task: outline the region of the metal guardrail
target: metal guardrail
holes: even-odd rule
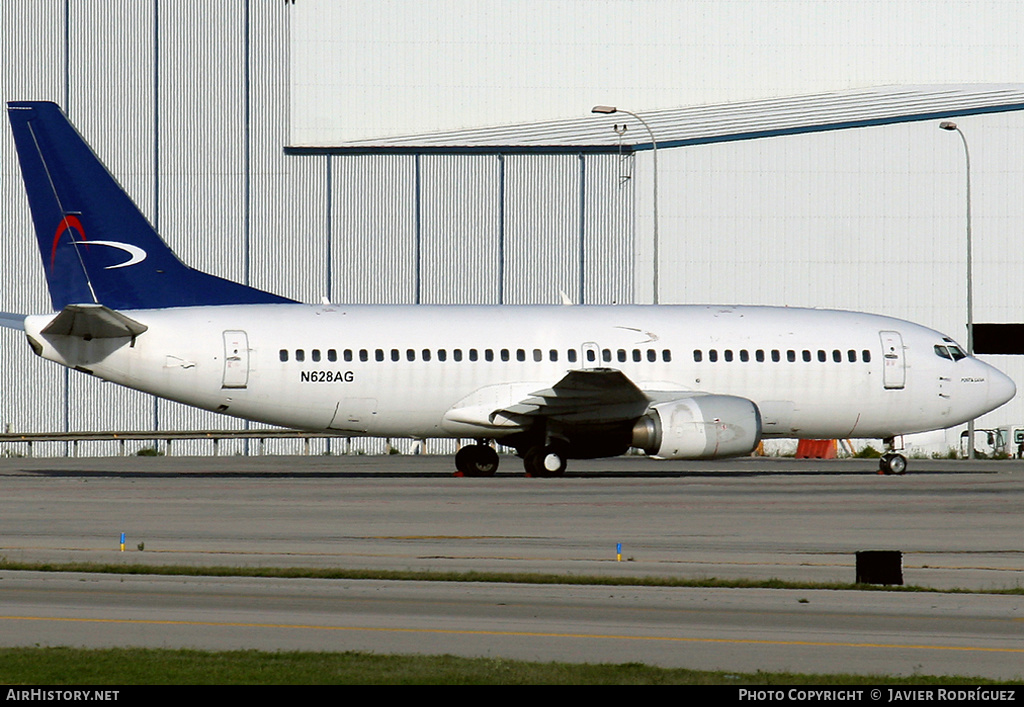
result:
[[[219,440],[260,440],[259,454],[263,454],[265,440],[270,439],[301,439],[304,443],[303,454],[308,456],[310,452],[310,440],[329,438],[351,440],[350,436],[338,433],[289,430],[283,429],[265,429],[261,430],[223,430],[105,431],[49,432],[27,433],[0,433],[0,443],[22,443],[28,445],[28,456],[32,456],[33,443],[54,442],[71,442],[74,457],[78,457],[78,442],[95,441],[118,441],[120,445],[119,455],[124,457],[126,441],[153,441],[155,446],[157,442],[165,442],[165,456],[172,456],[172,441],[191,440],[209,440],[213,442],[214,456],[218,453]]]

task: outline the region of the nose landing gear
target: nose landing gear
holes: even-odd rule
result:
[[[879,472],[886,475],[901,475],[906,471],[907,463],[907,459],[901,454],[890,452],[882,455],[879,462]]]
[[[890,437],[883,440],[887,451],[881,455],[879,462],[879,473],[886,475],[902,475],[906,471],[907,465],[907,460],[905,456],[894,451],[894,438]]]

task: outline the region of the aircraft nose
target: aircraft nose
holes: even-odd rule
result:
[[[1013,380],[994,367],[988,366],[989,370],[988,378],[989,382],[988,391],[988,401],[989,409],[994,409],[1010,401],[1016,395],[1016,386]]]

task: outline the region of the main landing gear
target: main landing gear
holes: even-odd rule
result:
[[[907,460],[905,456],[894,451],[894,438],[885,438],[884,443],[887,451],[883,453],[879,461],[879,473],[886,475],[902,475],[906,471],[907,465]]]
[[[455,458],[456,468],[456,476],[473,477],[487,477],[494,476],[499,464],[499,458],[497,452],[482,440],[476,444],[463,446],[457,453]]]
[[[456,469],[455,476],[468,477],[489,477],[494,476],[499,464],[498,453],[482,440],[475,444],[463,446],[456,454],[455,459]],[[557,444],[530,447],[522,456],[527,477],[554,477],[563,475],[567,466],[567,455],[563,447]]]

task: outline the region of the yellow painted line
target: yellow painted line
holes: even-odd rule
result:
[[[773,640],[646,636],[632,635],[470,630],[399,628],[344,626],[330,626],[241,622],[218,622],[130,619],[21,616],[0,616],[0,620],[23,621],[45,621],[87,623],[219,627],[238,628],[301,629],[323,631],[381,632],[512,637],[598,639],[725,644],[855,648],[881,648],[981,652],[1008,653],[1024,653],[1024,648],[1001,648],[970,646],[949,646],[916,644],[796,641]]]

